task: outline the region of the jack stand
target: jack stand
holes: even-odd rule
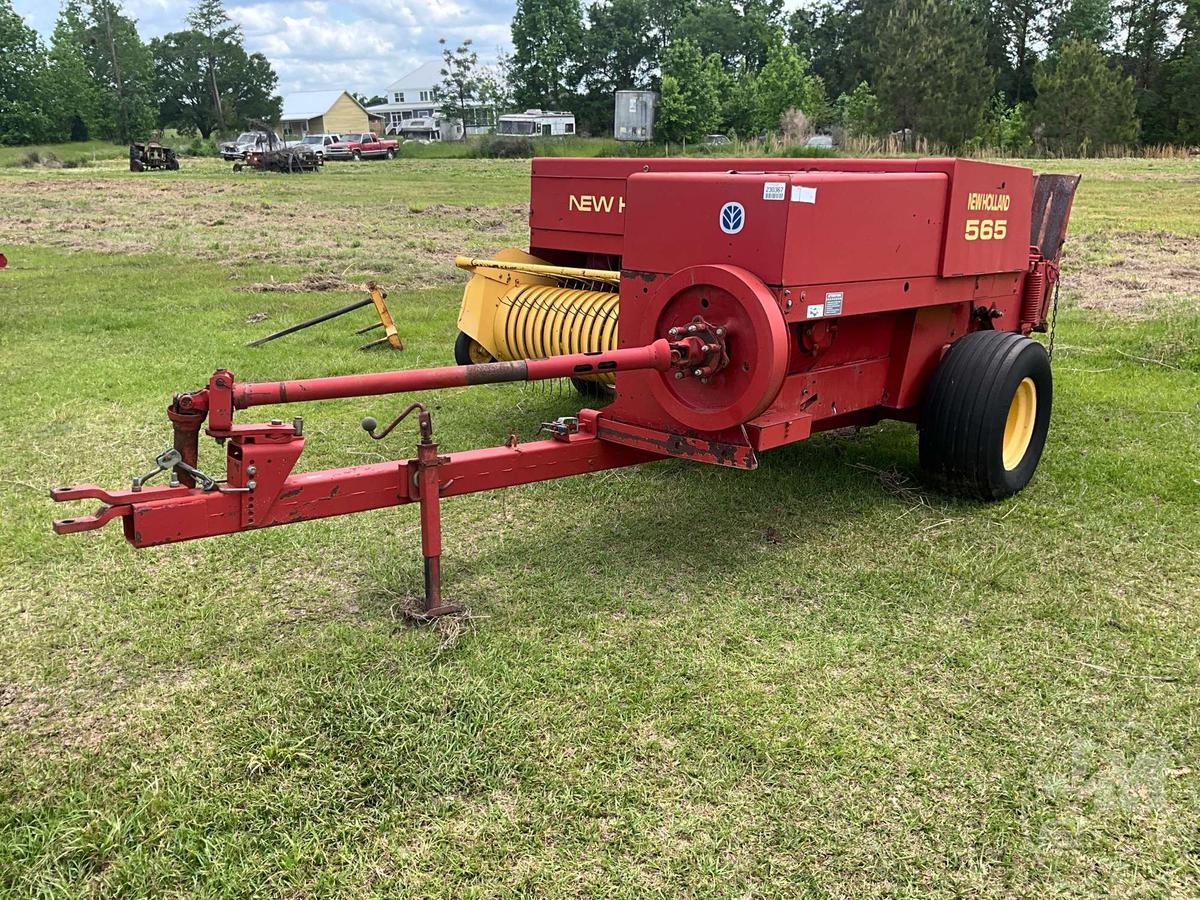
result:
[[[416,469],[414,477],[420,508],[422,552],[424,559],[425,604],[424,616],[431,618],[461,612],[463,608],[461,604],[443,602],[441,591],[440,557],[441,551],[440,493],[441,488],[438,469],[448,458],[438,456],[438,446],[433,440],[430,413],[423,408],[419,416],[421,439],[417,446]]]
[[[417,456],[412,462],[412,490],[419,503],[419,508],[424,575],[425,600],[421,618],[428,619],[461,612],[464,607],[460,604],[442,602],[440,560],[442,550],[440,508],[441,484],[438,473],[438,468],[448,461],[448,457],[438,455],[438,444],[433,440],[431,414],[423,404],[416,402],[409,405],[382,431],[377,431],[378,423],[372,416],[363,419],[362,426],[374,440],[382,440],[402,421],[414,411],[418,412],[420,439],[416,448]]]

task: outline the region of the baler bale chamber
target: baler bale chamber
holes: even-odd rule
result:
[[[154,463],[172,479],[169,485],[111,492],[91,485],[53,490],[54,500],[100,499],[97,514],[54,523],[59,533],[91,530],[119,517],[132,544],[148,546],[413,502],[420,505],[428,614],[451,611],[440,591],[441,498],[673,457],[754,470],[761,452],[805,439],[814,432],[894,418],[918,424],[921,465],[933,481],[950,491],[984,499],[1007,497],[1028,484],[1041,457],[1051,416],[1052,384],[1048,353],[1029,333],[1046,329],[1077,176],[1035,176],[1026,168],[957,159],[855,160],[610,160],[538,159],[533,161],[529,250],[506,249],[491,259],[457,259],[472,275],[465,290],[454,351],[457,367],[247,384],[219,369],[200,390],[177,394],[169,408],[175,444]],[[235,410],[257,406],[565,376],[587,396],[612,402],[548,424],[549,439],[440,456],[427,407],[412,402],[382,432],[370,417],[363,426],[379,440],[416,412],[421,437],[413,459],[301,474],[292,472],[304,444],[302,422],[234,425]],[[226,478],[207,477],[197,465],[200,428],[226,446]]]

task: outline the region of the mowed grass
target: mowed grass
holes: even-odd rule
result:
[[[446,593],[471,609],[460,631],[407,626],[401,610],[421,586],[416,509],[402,508],[144,551],[129,549],[116,527],[70,538],[51,535],[48,487],[85,480],[120,487],[169,442],[164,406],[222,365],[251,380],[450,363],[461,282],[451,258],[522,242],[528,162],[400,161],[335,167],[313,178],[262,177],[189,161],[178,175],[99,170],[0,173],[0,246],[11,262],[0,275],[0,497],[0,891],[10,896],[557,896],[561,897],[1194,896],[1200,893],[1200,621],[1200,283],[1169,249],[1200,232],[1200,168],[1191,162],[1054,162],[1054,169],[1085,172],[1071,233],[1088,252],[1069,257],[1055,353],[1055,414],[1046,457],[1028,491],[994,506],[949,499],[922,485],[912,427],[895,423],[770,451],[753,474],[673,461],[447,501],[444,508]],[[493,445],[579,407],[569,390],[513,385],[429,394],[443,451]],[[354,299],[356,292],[246,293],[249,283],[293,282],[310,273],[387,281],[406,351],[357,353],[365,310],[255,350],[246,340]],[[409,456],[412,428],[373,443],[357,423],[399,411],[400,398],[369,398],[286,408],[306,415],[306,469]],[[1075,285],[1130,269],[1152,267],[1132,315],[1081,309]],[[201,467],[221,471],[221,451],[205,442]]]

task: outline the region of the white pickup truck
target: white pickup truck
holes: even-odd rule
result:
[[[319,159],[323,159],[329,147],[341,140],[341,136],[333,133],[312,133],[304,136],[301,140],[289,142],[289,146],[301,146],[308,147]]]

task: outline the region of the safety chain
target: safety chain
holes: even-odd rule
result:
[[[1056,330],[1056,324],[1059,301],[1060,278],[1055,278],[1054,292],[1052,302],[1052,313],[1049,332],[1048,351],[1048,358],[1052,361],[1054,353]]]

